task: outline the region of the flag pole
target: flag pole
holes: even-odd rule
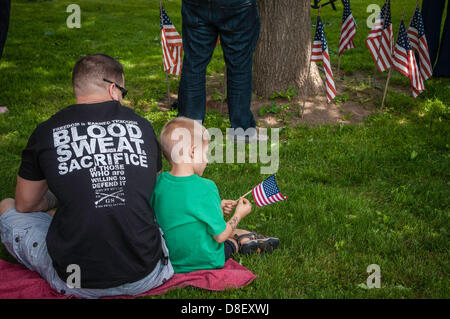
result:
[[[383,110],[386,97],[387,93],[387,91],[389,83],[392,73],[392,66],[389,71],[385,86],[382,102],[380,110],[381,111]]]
[[[309,91],[310,74],[311,64],[312,63],[311,60],[312,56],[311,55],[311,51],[309,54],[309,60],[308,69],[306,77],[306,83],[303,97],[303,101],[301,109],[301,118],[303,119],[306,101],[308,91]],[[318,11],[318,16],[320,16],[321,9],[322,5],[320,5]],[[316,27],[317,29],[317,24]]]
[[[418,8],[420,4],[420,0],[417,0],[415,9],[417,9]],[[413,15],[410,21],[410,22],[408,27],[408,29],[411,24],[412,20],[414,16],[414,12]]]
[[[392,73],[393,66],[391,66],[389,72],[386,82],[384,92],[381,106],[380,111],[382,111],[384,107],[385,101],[387,95],[387,91]],[[403,21],[405,13],[405,9],[404,8],[402,15],[401,21]],[[397,42],[400,32],[400,30],[398,31],[396,42]],[[410,25],[412,20],[411,18],[409,25]],[[409,29],[409,26],[408,27]]]
[[[253,189],[249,191],[245,194],[239,197],[239,199],[237,201],[241,198],[244,198],[248,195],[253,191]]]
[[[166,79],[167,94],[168,96],[168,106],[170,109],[171,105],[170,88],[169,81],[169,77],[166,71],[164,71]]]
[[[311,53],[309,59],[308,71],[307,71],[305,87],[302,106],[301,109],[301,118],[303,119],[305,107],[307,95],[309,90],[310,75],[311,63],[312,63],[311,58]]]
[[[322,81],[324,92],[325,90],[324,95],[327,96],[326,93],[327,95],[327,88],[326,83],[323,83]],[[321,7],[321,4],[318,10],[318,15],[320,18],[321,9],[322,5]],[[327,100],[327,104],[331,103],[331,101],[328,101],[328,98]],[[330,69],[332,69],[331,64],[330,62]],[[316,27],[317,29],[317,26]],[[322,55],[323,57],[323,54]],[[312,58],[312,55],[311,56]],[[332,70],[331,71],[332,73]]]
[[[166,84],[167,91],[168,103],[168,108],[172,107],[171,106],[170,88],[169,77],[165,69],[164,68],[164,60],[163,62],[163,69],[165,74]],[[162,19],[162,0],[160,0],[160,19]]]
[[[338,54],[338,63],[337,72],[337,76],[339,76],[340,70],[341,55],[342,54]]]
[[[340,66],[341,58],[341,54],[338,55],[338,61],[337,74],[339,77],[340,71]]]

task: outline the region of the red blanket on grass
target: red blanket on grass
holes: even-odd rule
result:
[[[110,298],[133,298],[143,296],[161,295],[173,288],[181,288],[186,286],[190,286],[215,291],[244,287],[250,284],[257,276],[247,269],[232,259],[229,258],[222,269],[193,271],[192,273],[176,274],[164,284],[138,296],[125,296],[107,297]],[[40,277],[38,273],[31,271],[21,264],[15,264],[0,260],[0,299],[62,299],[71,298],[71,296],[65,296],[53,290],[45,280]]]

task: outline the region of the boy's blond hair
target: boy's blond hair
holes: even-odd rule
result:
[[[175,162],[172,156],[172,151],[177,144],[185,142],[187,140],[180,135],[184,133],[189,133],[190,137],[190,145],[182,145],[189,148],[193,145],[197,145],[200,140],[203,147],[206,144],[210,142],[210,136],[208,132],[204,126],[198,121],[185,117],[176,117],[170,121],[165,124],[161,132],[160,137],[160,142],[163,154],[167,159],[171,163]]]

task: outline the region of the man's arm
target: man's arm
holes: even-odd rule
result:
[[[46,180],[34,181],[27,180],[19,176],[18,175],[17,180],[15,198],[16,210],[23,213],[28,212],[35,212],[46,211],[50,208],[47,200],[45,196],[48,189],[48,186]]]

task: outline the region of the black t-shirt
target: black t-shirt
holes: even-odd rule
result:
[[[72,271],[68,266],[74,263],[80,267],[82,288],[108,288],[140,280],[153,271],[157,263],[162,257],[161,239],[158,226],[154,217],[154,212],[149,202],[154,188],[157,171],[161,170],[161,151],[153,129],[150,123],[116,101],[110,101],[101,103],[72,105],[60,111],[36,128],[22,154],[22,162],[18,175],[25,179],[34,181],[46,179],[49,187],[59,200],[60,206],[51,223],[46,240],[49,254],[60,278],[65,281]]]

